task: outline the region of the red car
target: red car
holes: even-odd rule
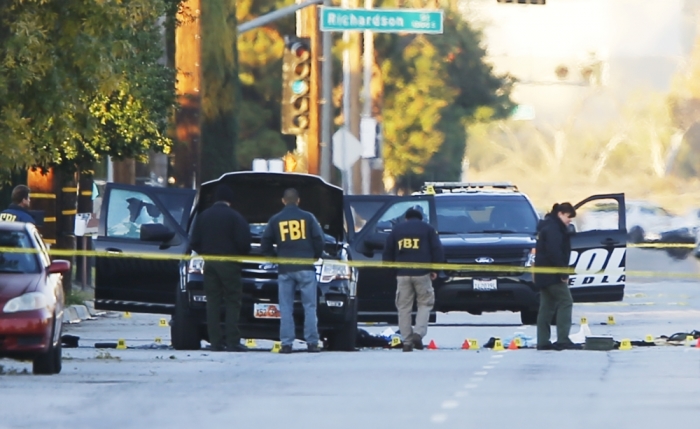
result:
[[[70,262],[65,260],[50,260],[46,246],[34,225],[20,222],[0,222],[0,356],[33,361],[33,374],[55,374],[61,372],[61,336],[64,299],[61,279],[63,273],[70,270]]]

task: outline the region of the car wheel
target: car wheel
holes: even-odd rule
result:
[[[60,373],[62,369],[62,349],[60,341],[55,347],[52,343],[46,352],[36,357],[33,361],[33,374],[38,375],[51,375]]]
[[[327,338],[328,344],[328,350],[333,351],[355,351],[357,335],[357,299],[355,299],[352,304],[350,320],[346,322],[339,328],[329,333]]]
[[[175,309],[175,313],[172,320],[171,331],[172,346],[177,350],[199,350],[201,347],[201,340],[199,330],[199,325],[198,321],[195,317],[191,316],[188,305],[186,301],[186,294],[178,291]]]
[[[629,242],[636,244],[643,243],[644,241],[644,231],[641,227],[637,226],[634,226],[630,231],[628,237]]]
[[[537,325],[538,310],[522,310],[520,313],[521,319],[521,323],[524,325]]]

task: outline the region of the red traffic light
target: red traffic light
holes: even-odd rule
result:
[[[310,57],[310,51],[309,46],[305,43],[298,41],[293,43],[292,43],[289,49],[297,58],[304,60]]]

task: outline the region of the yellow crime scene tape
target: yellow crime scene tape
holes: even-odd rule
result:
[[[345,264],[351,267],[360,268],[407,269],[422,269],[434,271],[454,271],[467,273],[471,271],[482,273],[499,272],[545,274],[580,275],[596,274],[587,272],[577,273],[571,268],[500,265],[444,263],[412,263],[373,261],[339,260],[331,259],[327,262],[335,262]],[[313,265],[318,261],[310,258],[284,258],[268,256],[249,256],[190,255],[150,252],[132,253],[86,250],[49,249],[50,256],[64,257],[134,258],[152,260],[169,260],[180,261],[200,258],[206,261],[213,261],[247,263],[266,263],[300,265]],[[687,279],[700,279],[700,273],[667,272],[647,271],[627,271],[623,273],[628,276],[643,277],[657,277]],[[695,248],[693,244],[653,243],[645,244],[630,244],[628,248],[634,247],[651,248]],[[24,249],[4,247],[0,247],[0,253],[37,253],[36,249]]]

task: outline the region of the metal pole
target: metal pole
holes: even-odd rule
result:
[[[364,33],[364,51],[363,55],[364,63],[364,79],[363,83],[364,89],[364,102],[362,114],[362,118],[372,118],[372,113],[371,108],[372,108],[371,85],[372,71],[374,60],[374,47],[373,32],[367,29]],[[362,189],[362,194],[370,194],[371,184],[371,179],[370,160],[363,157],[361,161]],[[365,0],[365,8],[369,10],[373,8],[373,0]]]
[[[322,40],[323,50],[322,84],[321,129],[321,141],[320,154],[321,161],[320,170],[321,176],[325,181],[331,182],[331,151],[332,125],[333,121],[332,112],[332,89],[333,85],[332,72],[333,61],[332,56],[332,32],[324,32]],[[324,0],[324,6],[331,6],[331,0]]]
[[[239,35],[243,33],[265,25],[292,14],[301,9],[310,6],[323,3],[325,0],[307,0],[269,13],[242,24],[237,27]]]
[[[343,113],[344,125],[348,131],[350,131],[351,123],[351,74],[350,51],[349,46],[351,39],[350,32],[346,31],[343,34],[342,39],[344,44],[343,55]],[[343,170],[343,189],[345,193],[352,194],[353,189],[352,166],[346,170]],[[345,8],[349,8],[350,4],[349,0],[342,0],[341,7]],[[343,146],[345,146],[346,142],[343,142]]]

